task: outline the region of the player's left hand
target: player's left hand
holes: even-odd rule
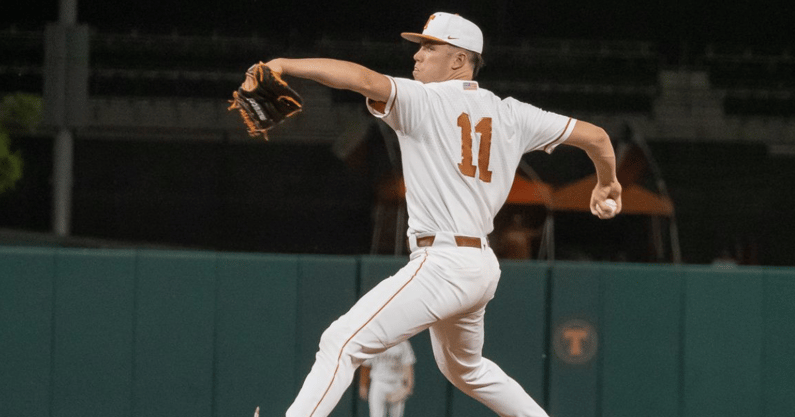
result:
[[[302,97],[281,78],[281,67],[276,59],[274,64],[277,68],[272,68],[261,62],[250,67],[246,73],[246,78],[242,85],[234,92],[229,110],[237,109],[240,114],[249,134],[254,137],[259,136],[267,139],[267,131],[282,122],[287,118],[301,111],[303,106]]]
[[[265,63],[265,65],[271,69],[272,71],[281,75],[284,72],[282,64],[282,59],[280,58],[276,58]]]

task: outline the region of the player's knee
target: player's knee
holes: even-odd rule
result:
[[[465,387],[478,383],[480,372],[480,366],[472,366],[455,362],[451,362],[444,360],[437,360],[437,364],[442,374],[455,386],[459,388]]]
[[[321,335],[319,345],[319,350],[318,355],[327,356],[331,360],[341,360],[358,366],[366,359],[360,342],[350,336],[350,329],[343,323],[336,321],[329,326]]]
[[[319,345],[320,351],[330,351],[339,352],[342,347],[342,343],[339,326],[336,322],[331,325],[322,333],[320,338]]]
[[[448,376],[449,372],[448,363],[446,356],[442,354],[435,348],[433,352],[434,354],[434,358],[436,362],[438,368],[444,376],[449,378]]]

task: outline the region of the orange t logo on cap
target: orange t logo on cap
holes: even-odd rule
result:
[[[423,29],[423,31],[427,28],[430,23],[436,16],[435,14],[430,16]]]

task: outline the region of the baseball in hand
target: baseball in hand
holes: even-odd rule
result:
[[[611,199],[606,199],[605,202],[605,206],[606,204],[609,208],[610,213],[614,212],[617,208],[617,204],[615,200]]]

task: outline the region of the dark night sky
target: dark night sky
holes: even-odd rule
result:
[[[790,23],[795,16],[790,0],[742,0],[726,1],[692,0],[679,1],[615,0],[459,1],[431,1],[407,0],[391,3],[354,0],[277,2],[268,0],[197,1],[175,0],[140,0],[134,1],[78,0],[78,20],[104,32],[125,32],[134,29],[146,33],[170,32],[176,27],[181,33],[235,35],[249,35],[255,32],[264,37],[292,37],[310,41],[324,35],[334,38],[367,38],[378,41],[397,40],[399,31],[420,30],[428,15],[436,11],[456,12],[478,23],[484,31],[487,42],[509,43],[524,38],[624,39],[679,43],[685,42],[696,45],[712,42],[751,45],[785,45],[792,42]],[[20,28],[34,28],[57,19],[58,0],[27,0],[14,4],[20,10],[4,10],[0,19],[0,29],[14,24]]]

